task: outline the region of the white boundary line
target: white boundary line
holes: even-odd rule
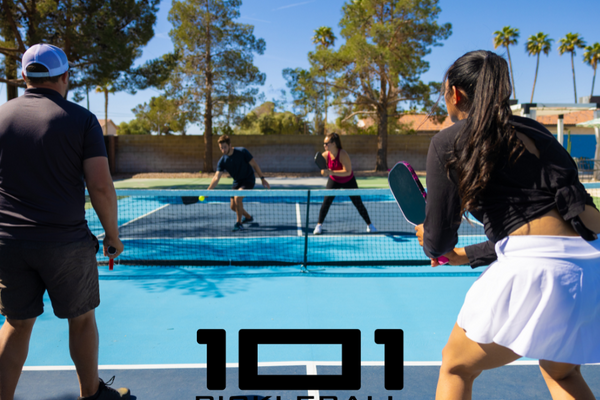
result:
[[[300,208],[300,204],[298,203],[296,203],[296,211],[297,231],[297,235],[300,237],[304,236],[303,235],[302,228],[301,213]]]
[[[139,220],[148,216],[165,208],[169,206],[171,204],[165,204],[165,205],[149,212],[145,214],[127,222],[119,226],[118,228],[120,228]],[[101,234],[96,237],[100,238],[104,236],[106,234],[104,233]]]
[[[186,369],[207,368],[207,363],[199,363],[197,364],[143,364],[121,365],[100,365],[98,369],[105,370],[109,369],[122,370],[139,370],[162,369]],[[288,362],[259,362],[257,367],[295,366],[306,366],[307,375],[316,375],[317,370],[317,366],[341,366],[342,362],[336,361],[292,361]],[[75,370],[75,366],[24,366],[23,371],[68,371]],[[419,366],[441,366],[441,361],[405,361],[404,366],[412,367]],[[531,366],[538,365],[538,360],[518,360],[506,365],[509,366]],[[384,361],[363,361],[360,366],[384,366]],[[227,363],[226,368],[235,368],[239,367],[239,363]],[[600,363],[585,364],[583,365],[600,366]]]

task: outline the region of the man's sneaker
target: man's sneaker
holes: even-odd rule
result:
[[[243,215],[241,223],[243,224],[245,223],[249,223],[254,221],[253,217],[251,215],[250,218],[247,218],[244,216]]]
[[[79,397],[78,400],[115,400],[119,399],[130,400],[130,390],[127,388],[112,389],[114,388],[109,387],[113,382],[115,377],[113,376],[110,380],[105,383],[102,379],[100,379],[98,391],[93,396],[85,397]]]
[[[238,222],[236,222],[232,230],[234,232],[239,231],[244,229],[242,223]]]
[[[314,235],[318,235],[322,233],[322,226],[321,224],[317,224],[313,232]]]
[[[369,232],[374,233],[372,232],[377,232],[377,231],[376,227],[372,224],[369,224],[367,227],[366,231]]]

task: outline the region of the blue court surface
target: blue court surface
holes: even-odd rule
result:
[[[303,274],[299,268],[141,268],[116,265],[113,271],[101,266],[101,304],[97,312],[101,340],[100,351],[101,376],[106,380],[115,375],[115,386],[129,386],[136,399],[194,399],[198,396],[211,396],[216,400],[239,396],[296,399],[303,396],[335,396],[339,399],[377,399],[384,398],[431,399],[434,395],[441,354],[466,292],[480,272],[465,267],[328,268]],[[261,390],[245,391],[238,388],[238,332],[243,329],[360,329],[361,390]],[[17,390],[16,399],[77,399],[78,386],[68,351],[67,323],[55,317],[46,298],[46,311],[38,320],[34,329],[28,359]],[[258,348],[259,375],[340,375],[341,345],[278,345],[260,344]],[[476,381],[474,399],[549,399],[549,395],[534,361],[526,360],[517,364],[486,372]],[[384,346],[374,343],[374,332],[378,329],[402,329],[404,333],[404,389],[387,391],[384,386]],[[198,329],[224,329],[226,333],[226,355],[227,369],[225,390],[208,390],[206,379],[207,346],[197,344]],[[600,366],[584,366],[583,372],[595,394],[600,396]]]
[[[135,399],[272,400],[326,399],[330,400],[433,399],[443,350],[467,291],[483,270],[468,267],[377,266],[367,261],[406,259],[426,260],[414,236],[414,228],[406,223],[393,201],[362,197],[379,233],[366,234],[365,225],[348,199],[336,198],[327,217],[323,236],[312,235],[320,202],[285,201],[262,209],[263,201],[246,202],[256,220],[244,232],[232,233],[233,215],[228,208],[228,197],[220,204],[211,200],[190,205],[162,198],[133,199],[123,195],[119,198],[121,235],[127,249],[120,260],[144,258],[159,260],[180,259],[230,261],[235,250],[243,249],[239,266],[147,266],[116,264],[113,272],[100,265],[101,305],[96,311],[100,336],[101,377],[106,381],[115,375],[114,387],[129,386]],[[15,397],[20,400],[77,399],[78,386],[68,349],[67,322],[56,318],[46,295],[46,310],[34,327],[29,354]],[[535,360],[520,360],[514,364],[483,373],[475,382],[474,399],[550,399]],[[258,333],[256,362],[251,365],[256,373],[284,386],[274,390],[272,383],[260,389],[246,390],[239,389],[240,370],[240,330],[265,330],[264,337],[283,329],[313,330],[304,337],[274,345]],[[215,376],[207,377],[207,345],[198,343],[198,330],[225,330],[225,389],[209,390]],[[345,377],[360,362],[360,379],[353,374],[352,389],[318,389],[301,384],[302,390],[281,383],[290,379],[336,379]],[[393,341],[404,353],[385,358],[384,350],[393,346],[375,343],[376,330],[403,330],[403,341],[393,336]],[[318,334],[333,329],[359,331],[361,336],[349,344],[340,340],[320,341]],[[484,240],[482,227],[462,222],[459,246]],[[600,396],[600,364],[581,367],[584,375],[596,396]],[[290,260],[299,264],[273,267],[249,267],[250,263],[264,257],[270,260]],[[102,238],[98,219],[88,210],[87,218],[93,232]],[[326,265],[301,265],[303,251]],[[403,372],[385,379],[385,371],[403,361]],[[342,361],[342,353],[350,348],[361,357]],[[403,390],[388,390],[388,383],[398,385],[403,374]],[[342,267],[326,263],[341,260],[355,263]],[[242,354],[251,348],[243,343]]]

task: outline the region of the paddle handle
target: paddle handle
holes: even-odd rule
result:
[[[110,246],[107,248],[107,252],[109,255],[113,255],[116,254],[116,248],[112,247],[114,246]],[[109,261],[109,270],[113,270],[114,264],[114,259],[110,258]]]

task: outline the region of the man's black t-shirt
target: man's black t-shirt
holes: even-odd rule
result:
[[[56,90],[36,88],[26,90],[24,95],[0,106],[0,239],[11,239],[45,241],[72,241],[84,239],[90,234],[85,218],[85,186],[83,172],[83,160],[94,157],[107,156],[102,130],[96,117],[86,109],[65,99]]]
[[[238,183],[249,180],[255,180],[255,176],[253,168],[249,163],[253,158],[250,152],[246,149],[242,147],[234,147],[232,156],[224,155],[220,158],[217,167],[217,171],[227,171],[234,180],[233,184],[234,186]]]

